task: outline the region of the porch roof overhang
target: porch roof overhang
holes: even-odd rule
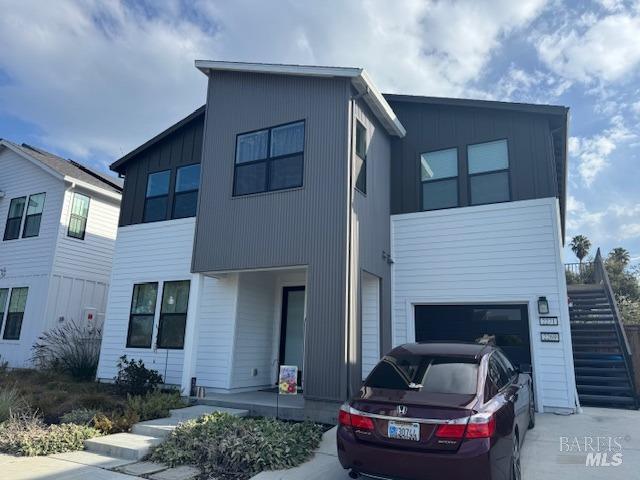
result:
[[[348,78],[353,86],[369,107],[390,135],[402,138],[406,135],[406,130],[385,98],[373,83],[366,71],[362,68],[299,65],[235,62],[203,60],[196,60],[195,65],[199,70],[208,75],[212,72],[219,71],[226,71],[294,76],[304,76],[330,78]]]

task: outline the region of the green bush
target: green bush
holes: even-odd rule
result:
[[[118,373],[114,380],[115,386],[121,394],[142,395],[154,390],[163,382],[162,376],[155,370],[146,368],[142,360],[135,361],[134,359],[128,360],[126,354],[120,357],[117,365],[118,369]]]
[[[60,418],[60,422],[64,424],[70,423],[80,425],[91,425],[94,418],[97,415],[102,412],[94,409],[78,408],[64,414]]]
[[[127,399],[127,408],[137,414],[142,421],[168,417],[170,414],[170,409],[182,408],[186,406],[185,402],[180,397],[180,393],[177,391],[168,392],[154,391],[141,396],[129,396]]]
[[[40,368],[66,373],[78,380],[95,380],[100,351],[101,330],[88,326],[81,326],[72,321],[64,325],[52,329],[43,333],[32,347],[32,361]]]
[[[29,408],[24,398],[16,386],[3,386],[0,390],[0,423],[1,423],[9,419],[12,413],[19,413]]]
[[[84,449],[84,440],[100,435],[96,429],[86,426],[72,424],[54,425],[45,425],[40,418],[34,415],[12,415],[10,419],[0,425],[0,451],[17,455],[29,456],[44,455],[80,450]]]
[[[323,429],[318,424],[285,422],[266,418],[242,418],[225,414],[215,413],[182,424],[176,428],[165,442],[153,451],[151,459],[172,465],[187,464],[197,464],[207,473],[217,478],[246,479],[262,471],[290,468],[298,465],[309,459],[321,440]]]
[[[134,412],[128,409],[123,413],[115,412],[108,416],[104,414],[99,414],[94,417],[92,421],[93,427],[95,428],[104,434],[111,434],[125,432],[129,432],[134,424],[140,422],[140,417]]]

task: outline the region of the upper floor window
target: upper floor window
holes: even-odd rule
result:
[[[149,174],[148,177],[145,201],[143,222],[147,222],[165,220],[167,215],[169,188],[171,174],[171,170],[167,170]]]
[[[27,286],[21,288],[13,288],[11,291],[4,329],[2,338],[6,340],[19,340],[20,336],[22,323],[26,306],[28,290]]]
[[[303,183],[303,162],[305,127],[304,121],[297,122],[249,133],[238,135],[236,142],[233,195],[237,196],[270,191],[301,187]]]
[[[509,165],[507,139],[490,142],[468,146],[468,162],[469,182],[470,204],[475,205],[502,202],[510,200]]]
[[[21,224],[26,202],[26,197],[19,197],[11,200],[8,213],[3,240],[11,240],[19,238]]]
[[[367,162],[366,158],[367,146],[367,132],[365,127],[358,121],[356,121],[356,132],[355,149],[356,153],[355,160],[355,188],[361,192],[366,194],[367,178]]]
[[[197,207],[198,193],[200,178],[200,164],[194,164],[177,168],[175,187],[172,219],[183,218],[195,216]]]
[[[457,148],[429,152],[421,154],[420,159],[422,190],[422,210],[431,210],[455,207],[458,206],[458,153]]]
[[[30,195],[28,200],[25,219],[23,229],[23,238],[34,237],[38,236],[40,228],[42,215],[45,199],[45,193],[38,193],[40,194]]]
[[[90,199],[90,197],[76,192],[73,198],[71,212],[68,229],[68,236],[74,238],[84,240],[85,236]]]

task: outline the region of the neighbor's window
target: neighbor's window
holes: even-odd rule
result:
[[[290,188],[301,187],[303,183],[303,162],[305,127],[304,120],[293,123],[249,133],[238,135],[236,142],[236,155],[235,162],[233,195],[238,196],[269,191],[281,190]]]
[[[68,230],[68,236],[74,238],[84,240],[85,236],[90,199],[88,196],[78,193],[74,193]]]
[[[491,142],[468,146],[468,165],[470,188],[470,203],[473,205],[502,202],[510,200],[509,171],[509,164],[507,140],[500,140]]]
[[[366,194],[367,178],[367,162],[366,158],[367,146],[367,132],[365,127],[357,120],[356,127],[356,138],[355,145],[356,149],[355,164],[355,188],[361,192]]]
[[[152,343],[154,319],[155,315],[157,297],[158,283],[144,283],[134,285],[131,307],[127,340],[127,348],[150,348]]]
[[[19,238],[21,224],[27,197],[19,197],[11,200],[4,234],[4,240],[11,240]]]
[[[470,395],[476,393],[478,369],[478,363],[457,358],[434,357],[412,354],[386,355],[374,369],[365,382],[366,387],[413,391],[427,393],[459,394]]]
[[[169,186],[171,174],[171,170],[167,170],[149,174],[147,184],[143,221],[147,222],[166,220],[168,202]]]
[[[7,288],[3,288],[5,289],[0,289],[0,331],[1,333],[4,319],[4,313],[5,315],[7,301],[9,289]]]
[[[197,202],[198,198],[198,193],[200,178],[200,164],[194,164],[177,168],[172,218],[176,219],[181,218],[192,217],[196,215]]]
[[[30,195],[27,204],[26,214],[24,224],[22,238],[35,237],[39,235],[40,226],[45,199],[45,193],[38,193],[40,194]]]
[[[3,339],[8,340],[19,340],[20,336],[22,323],[26,305],[28,290],[27,286],[20,288],[13,288],[11,292],[3,336]]]
[[[420,157],[421,176],[422,188],[422,210],[431,210],[455,207],[458,207],[458,156],[457,148],[453,148],[431,152],[423,153]]]
[[[160,348],[175,349],[182,349],[184,344],[184,338],[187,314],[187,310],[189,297],[190,281],[179,281],[165,282],[163,286],[163,293],[159,323],[158,331],[157,346]]]

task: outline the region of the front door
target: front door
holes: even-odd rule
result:
[[[305,286],[283,287],[279,360],[280,365],[292,365],[298,367],[298,385],[301,386],[304,352],[304,326],[305,304]]]

